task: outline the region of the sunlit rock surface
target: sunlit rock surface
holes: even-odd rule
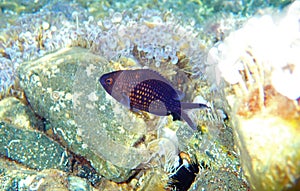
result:
[[[33,62],[24,63],[19,69],[20,85],[24,88],[27,98],[35,112],[50,122],[49,127],[46,132],[50,135],[58,138],[60,143],[75,153],[87,158],[98,171],[104,176],[110,179],[119,180],[125,180],[129,173],[117,168],[110,163],[102,158],[101,153],[97,152],[91,143],[87,140],[82,138],[82,134],[88,131],[92,134],[100,135],[91,139],[97,147],[106,148],[110,152],[109,141],[104,141],[105,135],[96,133],[102,129],[97,128],[97,122],[111,121],[113,113],[109,112],[109,107],[107,112],[102,112],[102,116],[94,110],[96,109],[90,108],[94,105],[88,105],[87,100],[99,101],[97,107],[106,106],[105,101],[107,100],[97,98],[99,87],[97,87],[97,76],[94,75],[93,78],[77,79],[76,73],[80,66],[86,68],[77,75],[84,75],[96,72],[100,74],[107,70],[106,60],[101,57],[94,55],[83,49],[79,48],[74,48],[70,49],[63,49],[58,52],[46,56]],[[84,80],[78,84],[87,84],[92,82],[94,89],[85,90],[78,86],[73,87],[75,80]],[[77,111],[73,112],[82,103],[87,109],[79,116]],[[115,139],[126,139],[124,135],[121,137],[115,133],[111,132]],[[80,102],[78,97],[82,94],[85,95],[84,99],[85,103]],[[127,140],[134,141],[134,137],[131,137]],[[113,131],[112,126],[106,125]],[[89,122],[88,126],[85,122]]]
[[[231,115],[233,119],[235,136],[241,157],[241,163],[251,187],[254,190],[278,190],[289,189],[299,183],[300,173],[300,108],[299,104],[300,92],[298,87],[300,79],[300,26],[299,22],[300,16],[300,2],[296,1],[284,11],[280,13],[274,13],[266,14],[252,18],[240,29],[232,33],[219,45],[211,49],[208,59],[208,63],[217,64],[215,70],[216,82],[222,86],[220,79],[222,78],[232,86],[225,88],[227,100],[231,106]]]

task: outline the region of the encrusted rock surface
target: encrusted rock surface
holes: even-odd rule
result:
[[[33,169],[40,170],[53,168],[66,171],[70,168],[69,155],[63,147],[53,140],[35,129],[42,126],[42,122],[38,121],[30,109],[18,100],[12,97],[4,99],[0,103],[1,112],[0,115],[1,126],[0,124],[0,133],[1,137],[0,142],[1,146],[0,150],[0,154],[10,159],[21,163]]]
[[[79,190],[92,191],[96,189],[91,186],[87,180],[76,176],[70,175],[62,171],[54,169],[47,169],[39,171],[29,169],[17,163],[10,161],[4,160],[2,157],[0,160],[0,175],[1,187],[0,185],[1,190],[37,190],[42,189],[46,191],[54,191],[52,190],[67,191],[71,190],[74,191]]]
[[[208,63],[217,62],[215,75],[217,79],[221,77],[231,85],[224,88],[226,92],[226,97],[231,107],[231,114],[234,125],[233,129],[240,154],[241,163],[252,190],[274,190],[295,189],[299,188],[300,168],[300,107],[299,103],[300,93],[298,86],[300,78],[300,58],[299,54],[300,26],[299,22],[300,16],[300,2],[296,1],[281,13],[265,14],[258,17],[252,18],[240,29],[234,32],[215,48],[211,48]]]
[[[77,69],[81,67],[86,69],[81,71],[87,73],[94,73],[96,68],[99,75],[107,69],[106,60],[99,56],[92,54],[87,50],[80,48],[72,48],[68,49],[63,49],[58,52],[51,54],[32,62],[25,63],[19,67],[20,86],[24,89],[28,100],[31,106],[36,113],[50,122],[49,127],[45,132],[53,137],[56,137],[60,143],[71,151],[77,154],[85,157],[91,162],[93,167],[103,176],[114,181],[124,181],[128,179],[130,168],[119,168],[113,165],[108,161],[104,160],[96,150],[82,138],[82,131],[79,127],[87,124],[78,124],[75,118],[78,101],[78,96],[84,92],[78,90],[82,87],[74,87],[74,83],[77,79],[76,78]],[[91,90],[86,90],[90,97],[87,96],[83,99],[96,99],[98,93],[96,88]],[[92,114],[87,115],[82,112],[81,116],[89,117],[89,115],[98,122],[98,116],[100,121],[110,119],[112,117],[103,117]],[[90,129],[90,132],[94,132],[99,131],[96,123],[90,123],[86,129]],[[81,79],[84,80],[91,80],[91,82],[86,81],[82,81],[83,84],[93,83],[95,88],[97,85],[97,79]],[[106,148],[109,153],[109,142],[102,141],[102,147]],[[96,106],[100,107],[104,105],[106,99],[99,99],[100,103]],[[95,137],[95,141],[96,147],[101,147],[97,141],[97,139],[101,140],[101,137]],[[105,115],[109,115],[109,111],[101,113]],[[89,118],[84,118],[84,122],[89,122]],[[94,112],[91,110],[86,109],[85,112]],[[112,133],[117,140],[118,135]],[[83,106],[89,107],[87,104]],[[126,139],[124,135],[122,139]],[[134,141],[133,137],[130,139]]]

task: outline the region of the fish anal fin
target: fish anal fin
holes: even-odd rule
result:
[[[131,112],[140,114],[141,112],[141,110],[131,107],[130,106],[130,110]]]
[[[188,115],[187,113],[183,112],[181,114],[181,118],[188,123],[188,124],[193,130],[197,130],[197,126]]]
[[[155,100],[151,102],[148,108],[148,112],[153,114],[161,116],[164,116],[168,115],[168,112],[164,102],[163,102],[159,100]]]

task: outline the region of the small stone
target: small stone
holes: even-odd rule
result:
[[[52,140],[45,135],[41,133],[36,131],[28,130],[21,129],[13,125],[5,123],[0,130],[1,139],[0,142],[0,155],[4,156],[20,163],[30,168],[39,170],[48,169],[59,169],[67,172],[70,167],[70,163],[67,162],[71,156],[69,155],[63,157],[63,153],[65,153],[65,149],[57,143]]]
[[[42,21],[42,26],[43,30],[45,30],[49,29],[50,25],[49,23],[44,21],[43,23]]]
[[[176,56],[172,56],[171,59],[171,63],[175,65],[176,64],[178,63],[178,57]]]
[[[115,12],[112,17],[111,21],[114,23],[118,23],[122,21],[122,14],[119,12]]]
[[[106,19],[102,21],[102,26],[105,27],[103,28],[107,30],[111,28],[113,24],[111,20],[110,19]]]
[[[155,65],[157,68],[160,67],[160,63],[161,62],[157,61],[156,60]]]

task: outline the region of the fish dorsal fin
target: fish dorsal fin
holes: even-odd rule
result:
[[[176,92],[176,96],[174,98],[175,100],[180,101],[185,97],[185,93],[179,90],[175,90]]]
[[[176,95],[174,95],[173,99],[179,101],[183,99],[185,95],[186,94],[179,90],[177,90],[175,89],[170,81],[163,76],[158,72],[150,69],[140,69],[142,70],[150,76],[145,76],[141,78],[145,78],[153,79],[157,80],[162,81],[171,86],[176,91]]]
[[[151,69],[139,69],[142,70],[147,74],[149,75],[143,76],[143,78],[149,78],[145,80],[152,79],[159,80],[164,82],[172,86],[171,82],[163,76],[158,72]]]

